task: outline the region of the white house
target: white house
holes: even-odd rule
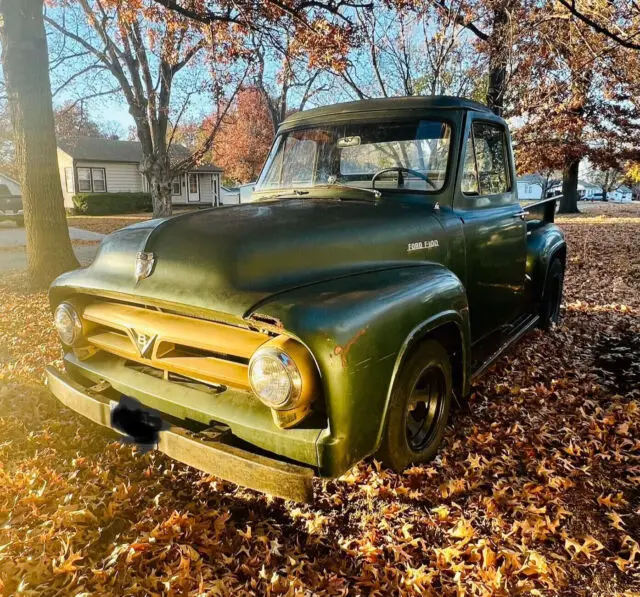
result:
[[[87,137],[59,140],[57,149],[60,178],[66,207],[73,207],[72,196],[78,193],[103,193],[148,192],[148,185],[140,170],[142,152],[140,142]],[[177,205],[219,205],[222,170],[214,165],[203,165],[175,178],[172,183],[172,202]],[[175,144],[172,148],[172,158],[177,160],[189,155],[188,149]]]
[[[522,176],[517,178],[517,192],[519,200],[536,200],[542,198],[543,186],[541,176],[534,174]]]
[[[21,196],[21,187],[20,183],[15,180],[7,175],[0,172],[0,184],[6,186],[9,190],[12,195]]]
[[[619,203],[625,203],[633,201],[633,192],[631,188],[624,186],[622,186],[614,191],[608,193],[608,200]]]
[[[587,181],[580,180],[578,186],[578,190],[580,198],[589,201],[601,201],[603,198],[603,189],[601,186],[591,183]]]
[[[601,201],[603,198],[603,189],[599,186],[580,179],[577,186],[578,196],[578,200]],[[562,183],[557,183],[548,189],[547,196],[554,196],[562,193]]]

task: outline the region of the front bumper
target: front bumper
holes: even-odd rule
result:
[[[158,450],[177,460],[231,482],[272,495],[298,501],[311,501],[313,496],[312,481],[314,472],[312,468],[287,463],[231,445],[219,440],[201,439],[184,428],[172,425],[168,430],[160,432]],[[97,393],[89,393],[88,389],[77,383],[65,374],[52,367],[48,367],[46,372],[48,388],[65,405],[100,425],[111,428],[109,399]]]

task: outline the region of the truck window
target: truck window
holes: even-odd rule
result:
[[[360,122],[295,129],[282,133],[277,137],[257,185],[257,191],[279,188],[307,187],[341,183],[371,188],[371,180],[376,173],[386,168],[401,167],[408,168],[427,175],[431,183],[420,176],[408,174],[403,177],[403,191],[438,192],[445,185],[451,138],[451,128],[449,124],[436,120],[404,120],[397,122]],[[396,174],[391,173],[386,177],[378,181],[378,186],[391,191],[397,190]]]
[[[487,123],[475,122],[466,146],[462,182],[462,192],[466,194],[481,195],[491,195],[504,193],[508,191],[510,186],[505,133],[502,127]]]

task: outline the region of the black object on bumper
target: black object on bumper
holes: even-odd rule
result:
[[[315,472],[311,468],[287,463],[215,440],[201,439],[184,428],[171,425],[168,429],[160,431],[156,449],[175,459],[207,473],[212,474],[231,482],[272,495],[302,502],[310,502],[313,497],[312,480]],[[69,376],[52,367],[47,367],[46,374],[47,384],[51,392],[66,406],[101,425],[114,429],[111,420],[111,407],[108,399],[98,394],[88,395],[87,389],[73,381]]]

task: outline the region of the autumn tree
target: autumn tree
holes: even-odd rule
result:
[[[510,65],[520,28],[527,24],[527,6],[530,0],[430,0],[429,4],[474,36],[474,48],[486,58],[486,104],[498,115],[504,115],[507,102],[506,97],[511,70]],[[408,0],[395,0],[402,5]]]
[[[57,139],[63,139],[75,137],[101,137],[106,136],[101,130],[100,126],[91,118],[83,103],[66,103],[54,110],[54,118],[56,135]]]
[[[335,88],[332,74],[326,66],[310,67],[309,55],[293,51],[295,40],[290,31],[283,31],[275,44],[273,31],[266,35],[252,35],[249,46],[254,59],[253,68],[250,75],[251,85],[262,94],[262,100],[267,107],[274,133],[285,118],[292,113],[303,110],[312,102],[335,101],[335,96],[329,95]],[[344,67],[343,61],[339,59],[335,64],[340,72]]]
[[[274,138],[273,124],[269,106],[263,93],[258,89],[253,87],[242,90],[238,95],[234,104],[223,121],[216,136],[212,154],[213,162],[224,169],[225,177],[240,183],[245,183],[257,180]]]
[[[597,33],[606,37],[614,43],[631,50],[640,51],[640,5],[634,0],[621,0],[605,2],[601,0],[556,0],[573,17],[577,19]]]
[[[152,196],[155,216],[171,213],[171,180],[178,174],[194,168],[210,149],[218,127],[247,75],[252,57],[246,45],[247,35],[290,30],[296,41],[289,50],[292,54],[308,54],[310,66],[339,60],[348,45],[351,32],[347,18],[343,14],[348,2],[299,4],[294,2],[246,0],[218,5],[214,3],[140,0],[63,0],[61,9],[46,20],[50,26],[98,61],[116,81],[133,117],[142,149],[141,169],[147,180]],[[208,104],[217,121],[199,147],[187,158],[172,161],[171,145],[182,120],[201,103]]]
[[[481,63],[478,53],[470,42],[469,32],[458,22],[459,12],[465,0],[458,0],[455,11],[438,11],[430,3],[411,3],[401,2],[387,6],[381,5],[374,10],[358,9],[355,13],[360,39],[360,45],[349,54],[347,67],[335,74],[350,98],[365,99],[375,97],[387,97],[412,95],[445,94],[470,97],[477,97],[481,92],[478,85]]]
[[[586,158],[597,168],[622,168],[623,163],[636,159],[640,151],[637,141],[640,125],[638,53],[623,47],[560,11],[549,15],[553,0],[538,14],[538,27],[530,30],[530,37],[521,47],[518,77],[511,85],[518,91],[517,107],[512,113],[525,123],[516,132],[519,163],[522,170],[532,172],[545,168],[560,169],[563,173],[560,212],[577,212],[579,163]]]
[[[0,6],[0,40],[2,44],[2,65],[13,127],[16,157],[22,189],[27,246],[28,275],[32,286],[47,286],[58,274],[78,266],[70,241],[58,169],[48,62],[47,43],[43,20],[43,0],[3,0]]]
[[[142,150],[141,169],[152,195],[154,216],[171,214],[171,181],[178,174],[192,169],[211,146],[214,130],[190,156],[173,160],[172,143],[182,119],[195,104],[206,100],[217,107],[216,114],[222,117],[234,94],[235,60],[242,60],[243,54],[238,35],[234,35],[231,23],[223,23],[207,27],[178,15],[153,2],[144,0],[79,0],[75,2],[64,2],[45,19],[53,30],[64,36],[70,46],[80,54],[84,51],[94,65],[115,80],[133,118]],[[86,58],[77,62],[77,69],[87,69]]]

